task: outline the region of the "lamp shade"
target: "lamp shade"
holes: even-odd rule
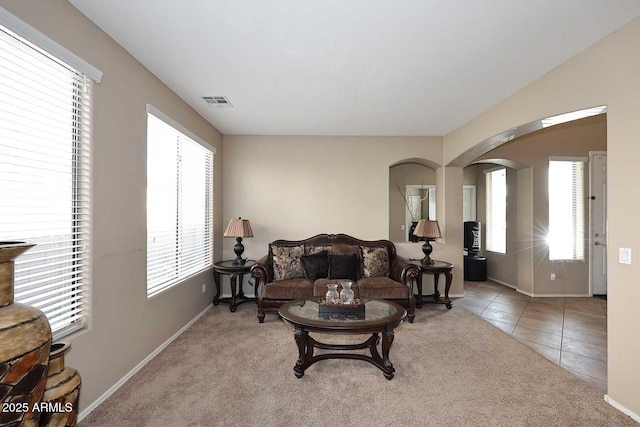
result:
[[[437,221],[433,220],[429,220],[421,219],[418,223],[413,233],[415,236],[422,237],[429,239],[435,239],[441,237],[439,226]]]
[[[249,220],[245,219],[237,218],[239,219],[231,219],[222,237],[253,237],[251,226]]]

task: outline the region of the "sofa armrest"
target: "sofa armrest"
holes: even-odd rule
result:
[[[413,284],[419,273],[419,269],[416,265],[411,263],[405,258],[398,256],[396,256],[392,261],[390,268],[390,277],[395,280],[406,285],[411,289],[413,294]]]
[[[269,259],[268,254],[259,259],[251,268],[251,276],[255,281],[257,299],[262,300],[263,296],[263,289],[265,284],[270,283],[271,279],[269,264]]]

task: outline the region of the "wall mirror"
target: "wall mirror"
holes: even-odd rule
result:
[[[436,195],[435,170],[420,163],[414,162],[405,162],[389,167],[389,240],[396,242],[418,241],[409,234],[412,223],[416,223],[421,219],[436,219]]]

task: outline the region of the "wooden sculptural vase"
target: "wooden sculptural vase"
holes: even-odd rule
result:
[[[75,426],[77,421],[79,398],[81,383],[81,378],[79,372],[72,368],[65,366],[65,359],[64,357],[71,347],[69,343],[60,342],[52,344],[49,362],[49,367],[45,390],[42,400],[47,405],[42,405],[43,410],[40,421],[40,426],[55,427],[68,427]]]
[[[41,413],[33,410],[43,396],[47,377],[51,340],[51,329],[47,318],[40,310],[24,304],[14,303],[14,259],[35,245],[22,242],[0,242],[0,344],[0,403],[3,409],[0,413],[0,425],[37,427]]]

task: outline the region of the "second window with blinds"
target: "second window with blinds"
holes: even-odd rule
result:
[[[549,246],[549,261],[584,261],[584,228],[585,220],[584,171],[586,159],[577,158],[577,159],[552,158],[549,162],[549,231],[547,239]]]
[[[507,192],[506,169],[504,168],[494,170],[486,171],[486,248],[488,251],[505,254],[506,252],[506,239],[507,241],[506,228],[507,221],[506,214],[506,200]]]
[[[149,105],[147,119],[147,296],[151,297],[167,289],[180,283],[185,279],[211,266],[213,257],[213,151],[200,142],[196,142],[196,138],[160,112]]]

